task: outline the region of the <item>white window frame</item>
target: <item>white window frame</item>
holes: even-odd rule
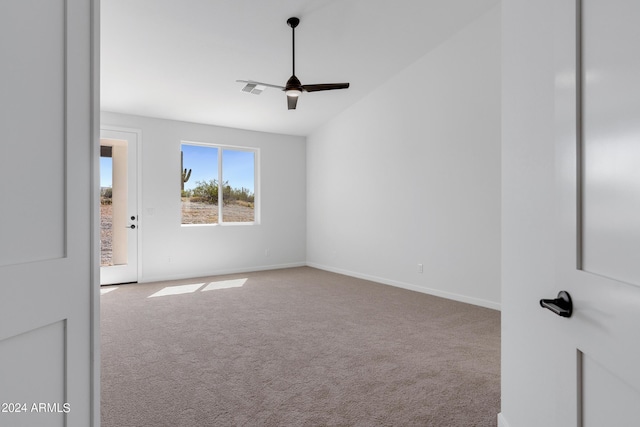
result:
[[[180,140],[180,149],[182,149],[182,145],[190,145],[214,148],[218,149],[218,174],[217,178],[218,186],[218,220],[216,223],[202,224],[182,224],[182,215],[180,215],[181,227],[223,226],[235,226],[260,225],[260,208],[261,204],[260,187],[260,148],[201,142],[185,140]],[[225,222],[223,214],[223,190],[222,186],[223,168],[223,150],[241,151],[254,153],[254,221],[248,222]]]

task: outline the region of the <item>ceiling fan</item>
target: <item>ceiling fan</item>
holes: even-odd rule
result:
[[[302,92],[313,92],[340,89],[345,89],[349,87],[349,83],[330,83],[302,85],[300,81],[295,74],[295,29],[301,21],[296,17],[292,17],[287,20],[287,24],[292,28],[292,43],[293,71],[291,76],[284,87],[282,86],[259,82],[251,80],[237,80],[237,82],[246,83],[242,90],[254,94],[259,94],[267,87],[277,88],[286,91],[288,110],[296,109],[297,101]]]

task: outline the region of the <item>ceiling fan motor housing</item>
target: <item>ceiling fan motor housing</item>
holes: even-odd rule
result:
[[[285,91],[294,90],[296,90],[302,92],[303,89],[300,80],[294,75],[290,77],[285,86]]]

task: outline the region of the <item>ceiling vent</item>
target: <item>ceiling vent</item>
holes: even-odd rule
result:
[[[266,88],[266,86],[254,83],[247,83],[242,89],[243,92],[246,92],[258,95]]]

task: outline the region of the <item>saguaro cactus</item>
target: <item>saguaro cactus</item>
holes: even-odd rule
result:
[[[184,190],[184,184],[189,181],[192,170],[190,169],[188,170],[185,168],[182,173],[181,190]]]
[[[181,191],[184,191],[184,184],[189,181],[191,174],[192,170],[190,169],[183,168],[183,153],[181,150]]]

